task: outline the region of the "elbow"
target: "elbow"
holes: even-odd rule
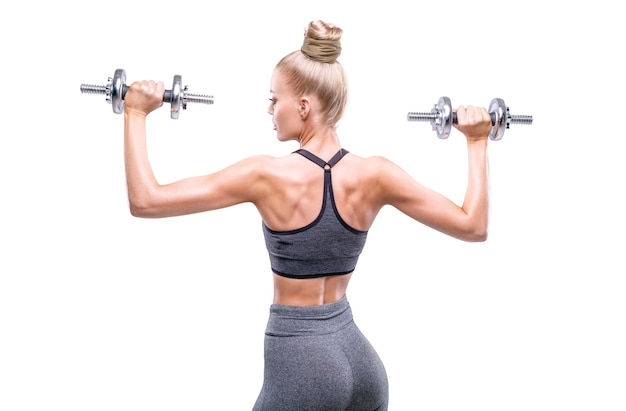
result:
[[[150,196],[146,193],[141,194],[129,192],[128,198],[129,202],[129,209],[130,213],[133,217],[144,218],[153,217],[153,208],[151,205]]]
[[[456,237],[461,240],[468,242],[485,242],[488,237],[488,225],[486,222],[474,223],[469,224],[469,221],[468,224],[464,225],[457,233]]]
[[[474,242],[484,242],[486,241],[488,237],[488,233],[486,229],[485,231],[479,233],[475,233],[471,241]]]
[[[135,204],[131,203],[129,204],[129,208],[130,214],[134,217],[141,218],[145,218],[149,216],[149,213],[144,209],[146,208],[139,207]]]
[[[484,242],[488,239],[489,219],[489,214],[481,214],[467,219],[465,222],[465,226],[464,235],[466,236],[465,240],[469,242]]]
[[[148,210],[144,207],[139,206],[133,202],[129,202],[129,208],[130,214],[134,217],[141,218],[145,218],[150,217],[150,214]]]
[[[451,236],[459,240],[467,242],[485,242],[488,237],[488,232],[487,227],[471,227],[473,228],[466,227],[466,228],[453,231],[447,233]]]
[[[466,241],[471,242],[484,242],[487,240],[488,236],[488,228],[486,224],[484,226],[478,227],[470,232],[467,233],[467,237],[465,239]]]

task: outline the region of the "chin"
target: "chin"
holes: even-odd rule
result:
[[[285,142],[291,140],[290,138],[286,138],[285,136],[280,134],[281,133],[277,133],[276,137],[278,141],[283,142]]]

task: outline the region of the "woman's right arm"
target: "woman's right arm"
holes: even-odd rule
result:
[[[216,172],[206,175],[187,178],[167,184],[160,184],[155,177],[148,156],[146,137],[146,117],[154,110],[161,106],[164,89],[163,83],[151,81],[134,82],[125,97],[124,128],[125,168],[129,202],[131,214],[138,217],[159,218],[202,212],[226,207],[245,202],[256,202],[261,198],[267,197],[267,193],[273,190],[263,170],[272,169],[267,163],[272,161],[268,156],[256,156],[245,159]]]

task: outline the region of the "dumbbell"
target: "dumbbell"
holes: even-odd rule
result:
[[[104,86],[81,84],[80,89],[82,93],[93,94],[105,94],[107,103],[112,104],[113,112],[119,114],[123,112],[124,104],[124,98],[129,88],[125,83],[126,79],[126,75],[124,69],[117,69],[113,77],[108,78],[108,84]],[[171,109],[171,119],[178,119],[181,108],[185,110],[188,103],[195,103],[214,104],[213,96],[189,94],[187,91],[187,86],[182,87],[182,79],[180,75],[175,75],[173,79],[173,85],[171,90],[165,90],[163,97],[163,102],[170,103]]]
[[[407,121],[420,121],[424,122],[429,121],[437,135],[441,139],[447,139],[451,130],[452,124],[457,124],[456,112],[452,112],[452,108],[450,99],[444,96],[439,98],[438,102],[433,107],[430,113],[422,112],[409,112],[407,116]],[[506,106],[503,100],[499,98],[493,98],[490,104],[488,111],[491,117],[492,127],[489,138],[496,141],[501,140],[506,129],[510,128],[510,124],[522,124],[531,125],[533,120],[532,116],[528,115],[511,115],[508,106]]]

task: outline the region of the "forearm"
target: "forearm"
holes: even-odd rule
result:
[[[139,113],[124,111],[124,147],[125,169],[131,214],[136,215],[140,214],[140,210],[148,208],[150,203],[151,194],[158,185],[150,164],[148,157],[146,139],[146,116]]]
[[[487,238],[489,211],[489,169],[487,149],[487,139],[480,139],[482,140],[468,141],[468,184],[466,193],[462,208],[468,216],[468,232],[472,233],[472,236],[475,241],[483,241]]]

